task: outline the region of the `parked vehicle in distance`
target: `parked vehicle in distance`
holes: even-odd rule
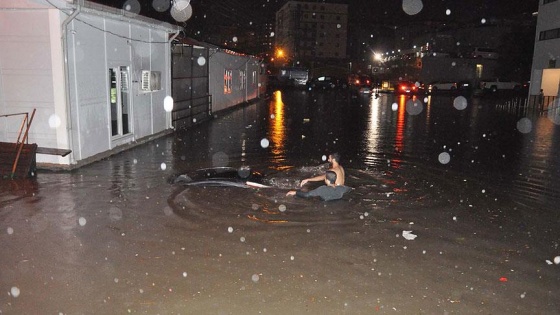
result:
[[[498,59],[499,55],[495,50],[490,48],[477,47],[473,50],[472,55],[472,57],[475,58]]]
[[[505,81],[498,79],[494,79],[496,80],[485,81],[481,81],[480,84],[480,88],[485,91],[498,92],[496,91],[503,90],[518,90],[522,87],[521,83],[513,81]]]
[[[370,77],[366,75],[350,75],[348,81],[350,88],[358,94],[360,95],[364,95],[371,94],[372,92],[372,81]]]
[[[314,78],[311,80],[307,82],[307,87],[310,89],[333,89],[339,86],[339,82],[340,81],[335,78],[328,76],[319,76],[321,77]]]
[[[399,81],[397,84],[395,91],[396,94],[417,94],[419,91],[419,84],[418,86],[415,82],[405,81]]]
[[[433,82],[429,84],[428,88],[428,92],[433,93],[440,91],[453,91],[457,90],[457,83],[455,82]]]

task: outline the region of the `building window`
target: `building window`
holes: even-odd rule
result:
[[[224,94],[231,94],[232,90],[232,70],[225,70],[224,73]]]
[[[560,28],[556,28],[556,29],[547,30],[545,31],[541,31],[539,35],[539,39],[540,41],[553,39],[560,38]]]
[[[239,81],[240,79],[239,88],[240,90],[244,90],[245,88],[246,76],[245,71],[239,71]]]

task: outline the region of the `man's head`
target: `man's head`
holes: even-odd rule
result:
[[[330,186],[334,186],[336,182],[337,176],[337,174],[333,171],[327,171],[326,174],[325,179],[325,183]]]
[[[329,157],[328,161],[332,163],[334,159],[338,164],[340,161],[340,154],[335,152],[335,153],[330,154]]]

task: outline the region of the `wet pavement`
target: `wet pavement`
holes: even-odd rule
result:
[[[415,314],[557,314],[560,307],[559,211],[560,193],[560,128],[555,111],[538,116],[521,117],[498,106],[503,100],[494,98],[460,98],[450,95],[409,98],[383,94],[370,98],[356,98],[342,92],[314,92],[291,90],[275,93],[267,100],[218,115],[211,121],[143,145],[69,173],[40,172],[35,180],[0,181],[0,314]],[[334,151],[341,153],[349,186],[355,188],[340,201],[328,202],[284,196],[287,190],[296,188],[301,179],[323,172],[325,156]],[[205,167],[250,167],[263,173],[270,188],[207,187],[170,184],[175,176]]]

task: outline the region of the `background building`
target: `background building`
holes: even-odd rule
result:
[[[276,65],[302,66],[310,68],[319,67],[327,65],[343,65],[347,57],[347,31],[348,9],[346,4],[315,3],[298,1],[288,1],[276,14],[275,46],[276,50]]]
[[[539,2],[539,6],[536,30],[536,34],[531,75],[531,81],[530,94],[537,96],[542,88],[545,96],[556,96],[559,94],[560,76],[560,63],[558,60],[560,57],[560,20],[557,18],[560,13],[560,1],[554,0],[544,0]]]

